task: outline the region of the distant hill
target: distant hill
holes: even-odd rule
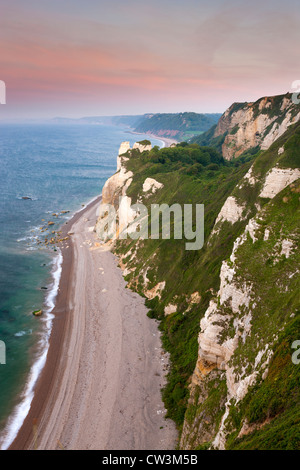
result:
[[[145,114],[135,125],[135,131],[143,133],[155,134],[155,135],[163,137],[171,137],[179,141],[186,140],[196,135],[206,131],[216,124],[221,116],[221,114],[200,114],[192,112],[185,112],[183,113],[149,114]]]
[[[221,116],[221,114],[199,114],[191,112],[185,112],[183,113],[150,114],[138,115],[100,116],[92,116],[75,119],[69,118],[55,118],[51,121],[63,124],[73,123],[74,124],[90,124],[123,126],[131,128],[133,131],[145,134],[151,134],[163,137],[170,137],[178,141],[183,141],[189,139],[206,131],[216,124]]]
[[[140,121],[143,116],[141,115],[122,115],[120,116],[91,116],[79,118],[71,118],[57,117],[51,120],[54,122],[65,124],[73,123],[76,124],[87,124],[110,125],[116,125],[129,127],[134,128],[136,124]]]

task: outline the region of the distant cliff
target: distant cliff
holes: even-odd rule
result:
[[[260,149],[265,150],[286,131],[289,126],[299,121],[300,117],[300,105],[295,105],[292,101],[292,95],[288,93],[289,94],[270,97],[265,97],[260,99],[254,103],[235,103],[226,110],[219,120],[216,126],[204,134],[194,138],[192,141],[204,145],[212,145],[221,150],[225,159],[230,160],[238,157],[246,152],[250,153],[254,153]]]
[[[221,114],[200,114],[189,112],[184,113],[164,114],[145,114],[140,120],[135,123],[135,130],[138,132],[157,135],[163,137],[170,137],[175,139],[178,141],[184,140],[207,130],[217,122]]]
[[[206,131],[218,122],[221,114],[203,114],[188,112],[183,113],[155,114],[112,116],[95,116],[83,117],[78,119],[64,118],[56,118],[51,121],[62,124],[69,123],[96,125],[112,125],[129,128],[137,133],[148,134],[169,138],[179,141],[185,140]]]
[[[171,364],[163,397],[169,416],[175,421],[181,433],[180,448],[188,449],[299,449],[300,399],[300,366],[292,361],[293,343],[300,339],[299,268],[300,122],[288,125],[286,130],[279,138],[275,131],[282,131],[276,110],[282,110],[281,124],[297,119],[298,114],[286,96],[275,103],[266,98],[255,105],[233,105],[230,112],[224,115],[215,131],[217,136],[234,125],[245,130],[250,122],[270,121],[259,146],[267,145],[267,136],[275,140],[268,148],[244,159],[226,160],[213,148],[184,143],[172,148],[130,149],[128,142],[121,145],[117,172],[107,182],[103,189],[103,201],[114,204],[120,221],[126,213],[128,225],[138,216],[131,206],[138,201],[150,208],[152,204],[205,204],[205,239],[203,249],[187,252],[184,240],[176,239],[171,234],[171,239],[120,239],[119,235],[127,226],[118,226],[116,236],[108,243],[117,255],[128,286],[145,297],[150,316],[159,320],[163,344],[170,354]],[[246,119],[247,112],[252,116],[250,121]],[[269,114],[271,105],[275,115]],[[119,206],[119,195],[124,198]],[[99,218],[97,225],[104,224]]]

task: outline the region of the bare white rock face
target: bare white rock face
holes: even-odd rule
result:
[[[258,145],[264,150],[268,149],[280,136],[284,134],[290,125],[294,124],[300,120],[300,113],[295,114],[294,110],[295,106],[289,98],[285,96],[282,100],[280,112],[282,118],[281,122],[278,122],[278,115],[272,115],[272,113],[263,111],[272,107],[271,99],[266,97],[259,102],[259,112],[256,116],[254,113],[254,103],[247,103],[239,109],[232,112],[232,106],[225,112],[219,121],[213,137],[217,137],[228,131],[222,146],[222,154],[225,159],[230,160],[239,156],[247,149],[256,147]]]
[[[136,216],[136,212],[131,208],[131,198],[126,195],[123,195],[120,201],[118,212],[119,220],[119,237],[122,232],[127,230],[129,225],[133,222]]]
[[[141,152],[146,151],[150,151],[152,149],[152,145],[150,144],[145,145],[140,143],[141,142],[135,142],[133,146],[133,150],[136,149],[137,149]]]
[[[226,200],[216,220],[215,224],[216,224],[220,221],[228,221],[232,223],[232,224],[236,222],[241,219],[242,219],[242,214],[245,208],[245,206],[243,205],[239,205],[235,197],[231,196],[229,196]]]
[[[171,303],[167,305],[164,309],[164,313],[165,315],[169,315],[177,311],[177,306],[173,304],[172,305]]]
[[[279,137],[285,133],[289,126],[299,121],[300,117],[300,113],[293,118],[290,112],[288,112],[280,125],[278,123],[274,123],[273,126],[270,131],[266,136],[263,141],[260,147],[264,150],[268,149]]]
[[[246,173],[240,186],[238,187],[241,188],[242,188],[243,184],[245,181],[249,183],[252,187],[253,186],[256,184],[257,180],[253,174],[253,166],[251,166],[247,173]]]
[[[263,188],[259,196],[263,198],[273,198],[281,191],[300,177],[300,171],[298,168],[294,169],[284,168],[272,168],[267,174]]]
[[[131,208],[131,198],[127,196],[127,190],[132,182],[133,173],[131,171],[127,171],[125,163],[130,159],[124,155],[130,148],[130,142],[125,141],[121,143],[119,150],[119,154],[117,158],[117,172],[106,181],[102,190],[102,201],[101,203],[102,209],[105,204],[115,205],[114,204],[119,201],[115,200],[121,197],[117,211],[117,215],[119,222],[115,235],[111,238],[114,240],[120,236],[124,232],[135,231],[135,227],[131,225],[137,216],[137,212]],[[163,187],[163,185],[155,180],[150,178],[147,178],[144,184],[144,191],[150,191],[154,192]],[[139,149],[139,151],[151,150],[152,146],[151,145],[144,145],[138,142],[134,144],[133,149]],[[104,226],[106,220],[108,220],[108,215],[103,215],[98,221],[96,225],[96,232],[98,227]]]
[[[125,168],[122,165],[120,169],[106,181],[102,190],[102,202],[112,204],[113,200],[113,196],[114,196],[117,190],[122,190],[122,195],[126,195],[126,190],[132,181],[133,172],[129,171],[127,172]]]
[[[145,294],[148,299],[152,299],[157,296],[158,296],[160,300],[161,296],[161,294],[165,287],[165,281],[161,281],[153,288],[145,292]]]
[[[102,191],[102,199],[100,209],[105,209],[105,205],[108,204],[114,206],[115,200],[121,198],[117,214],[119,221],[118,229],[111,239],[111,241],[115,240],[123,230],[125,230],[134,219],[136,215],[134,211],[131,208],[131,199],[125,194],[132,181],[133,174],[131,171],[127,171],[123,164],[127,159],[126,157],[119,155],[117,159],[117,172],[105,181]],[[102,232],[102,228],[105,227],[105,221],[107,221],[109,216],[108,213],[102,215],[98,220],[95,228],[97,233],[97,226]],[[129,142],[122,142],[119,153],[127,150],[129,146]],[[110,239],[105,239],[106,243]]]
[[[233,400],[237,402],[243,399],[251,386],[255,383],[260,371],[266,372],[272,351],[267,343],[263,349],[259,350],[250,370],[245,367],[236,367],[229,362],[241,340],[245,344],[247,336],[251,333],[252,311],[256,304],[253,300],[252,283],[241,280],[236,273],[236,262],[237,250],[250,236],[253,243],[257,240],[256,231],[261,228],[255,217],[248,222],[242,235],[235,240],[230,262],[223,261],[220,273],[220,287],[215,299],[212,299],[200,323],[198,359],[192,382],[198,384],[200,378],[209,373],[212,368],[216,367],[224,372],[228,391],[224,414],[221,420],[219,429],[212,444],[215,448],[224,449],[227,435],[226,422]],[[291,240],[284,240],[282,244],[282,252],[288,257],[292,246]],[[231,322],[233,328],[229,336],[226,329]]]
[[[289,258],[290,255],[293,250],[294,246],[294,242],[288,239],[284,239],[283,241],[282,239],[281,251],[280,255],[284,255],[287,258]]]
[[[146,178],[146,179],[143,184],[143,192],[147,192],[151,190],[152,193],[154,193],[159,189],[163,188],[164,185],[161,183],[152,178]]]
[[[121,143],[119,150],[119,155],[125,154],[130,148],[130,143],[129,141],[125,141]]]
[[[266,241],[268,240],[270,235],[270,231],[269,229],[265,229],[264,236],[263,240]]]

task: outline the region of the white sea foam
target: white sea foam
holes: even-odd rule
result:
[[[36,248],[36,243],[39,239],[40,233],[41,233],[40,229],[40,225],[38,226],[34,226],[30,228],[29,227],[23,235],[23,236],[19,238],[16,240],[18,243],[27,242],[35,245]]]
[[[38,345],[39,353],[32,367],[24,390],[21,396],[21,402],[15,409],[10,417],[6,426],[0,437],[0,450],[7,450],[16,437],[29,411],[34,394],[34,388],[38,378],[45,364],[49,347],[49,342],[54,315],[51,313],[55,305],[55,301],[58,291],[62,268],[63,256],[59,250],[53,262],[52,274],[53,280],[51,288],[49,288],[45,302],[47,308],[44,315],[39,320],[44,323],[45,327]],[[95,201],[100,196],[98,195],[86,203],[84,207],[82,207],[75,212],[66,214],[65,217],[68,221],[76,214],[80,212]],[[33,231],[38,230],[38,227],[33,227]]]
[[[45,303],[46,307],[47,307],[44,316],[40,319],[46,325],[38,345],[39,353],[32,367],[23,392],[21,396],[21,402],[16,407],[9,419],[7,424],[0,438],[0,445],[1,450],[6,450],[11,444],[16,437],[29,411],[34,394],[34,388],[38,378],[45,364],[49,346],[49,342],[54,315],[51,313],[55,305],[55,301],[58,291],[62,268],[62,264],[63,258],[61,252],[59,251],[53,262],[52,274],[53,280],[52,286],[47,295]],[[22,336],[17,333],[16,335]]]
[[[31,335],[33,330],[31,329],[30,329],[26,331],[22,330],[14,334],[15,337],[21,337],[27,335]]]
[[[16,335],[13,336],[17,337],[20,337],[26,335],[26,332],[24,331],[20,331],[14,334]]]

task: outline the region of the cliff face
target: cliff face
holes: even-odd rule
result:
[[[291,94],[271,97],[265,97],[260,99],[254,103],[235,103],[229,108],[225,112],[221,117],[210,139],[210,143],[222,141],[221,147],[223,156],[227,161],[238,157],[246,151],[262,149],[266,150],[287,130],[289,126],[299,121],[300,117],[300,105],[293,104]]]
[[[193,252],[186,252],[184,240],[120,239],[119,235],[126,225],[121,226],[111,244],[119,260],[130,287],[146,297],[150,315],[160,320],[163,342],[171,355],[171,367],[163,394],[168,414],[182,429],[180,446],[184,449],[229,448],[298,448],[297,431],[299,424],[299,392],[300,368],[291,361],[292,343],[300,338],[299,313],[299,246],[300,144],[300,122],[289,127],[269,148],[238,167],[228,164],[216,170],[202,168],[198,174],[192,164],[182,165],[187,147],[179,147],[173,151],[179,158],[171,164],[172,149],[164,149],[157,154],[129,151],[118,157],[118,171],[103,187],[103,201],[115,205],[119,220],[133,221],[137,215],[129,206],[139,201],[150,208],[151,204],[205,203],[205,243],[203,249]],[[220,133],[232,125],[247,129],[245,117],[248,112],[261,123],[265,118],[254,117],[255,105],[241,105],[239,109],[232,108],[233,122],[228,112],[215,131]],[[279,102],[286,117],[291,111],[287,99]],[[260,103],[261,111],[271,106],[267,98]],[[118,205],[119,194],[125,198],[122,207]],[[279,122],[274,120],[268,126],[272,129]]]
[[[299,220],[300,168],[300,154],[297,148],[300,142],[299,131],[283,138],[273,145],[269,151],[258,157],[224,204],[218,216],[208,241],[212,246],[221,237],[225,224],[230,223],[234,227],[239,220],[244,226],[235,240],[231,254],[221,265],[218,290],[211,300],[200,322],[199,345],[197,363],[191,380],[189,404],[181,438],[181,447],[189,449],[201,446],[220,449],[233,448],[270,448],[278,446],[277,439],[282,438],[283,428],[294,424],[290,417],[291,409],[297,415],[296,408],[287,391],[292,390],[294,381],[299,379],[299,372],[291,359],[291,342],[287,343],[291,329],[299,336],[299,253],[297,249],[300,237]],[[287,155],[291,145],[295,148],[294,160]],[[280,415],[283,425],[282,429],[277,428]],[[288,445],[289,436],[281,447]],[[277,380],[284,380],[278,388]],[[279,355],[283,362],[279,366]],[[210,407],[214,400],[214,408]],[[287,168],[290,163],[293,168]]]

